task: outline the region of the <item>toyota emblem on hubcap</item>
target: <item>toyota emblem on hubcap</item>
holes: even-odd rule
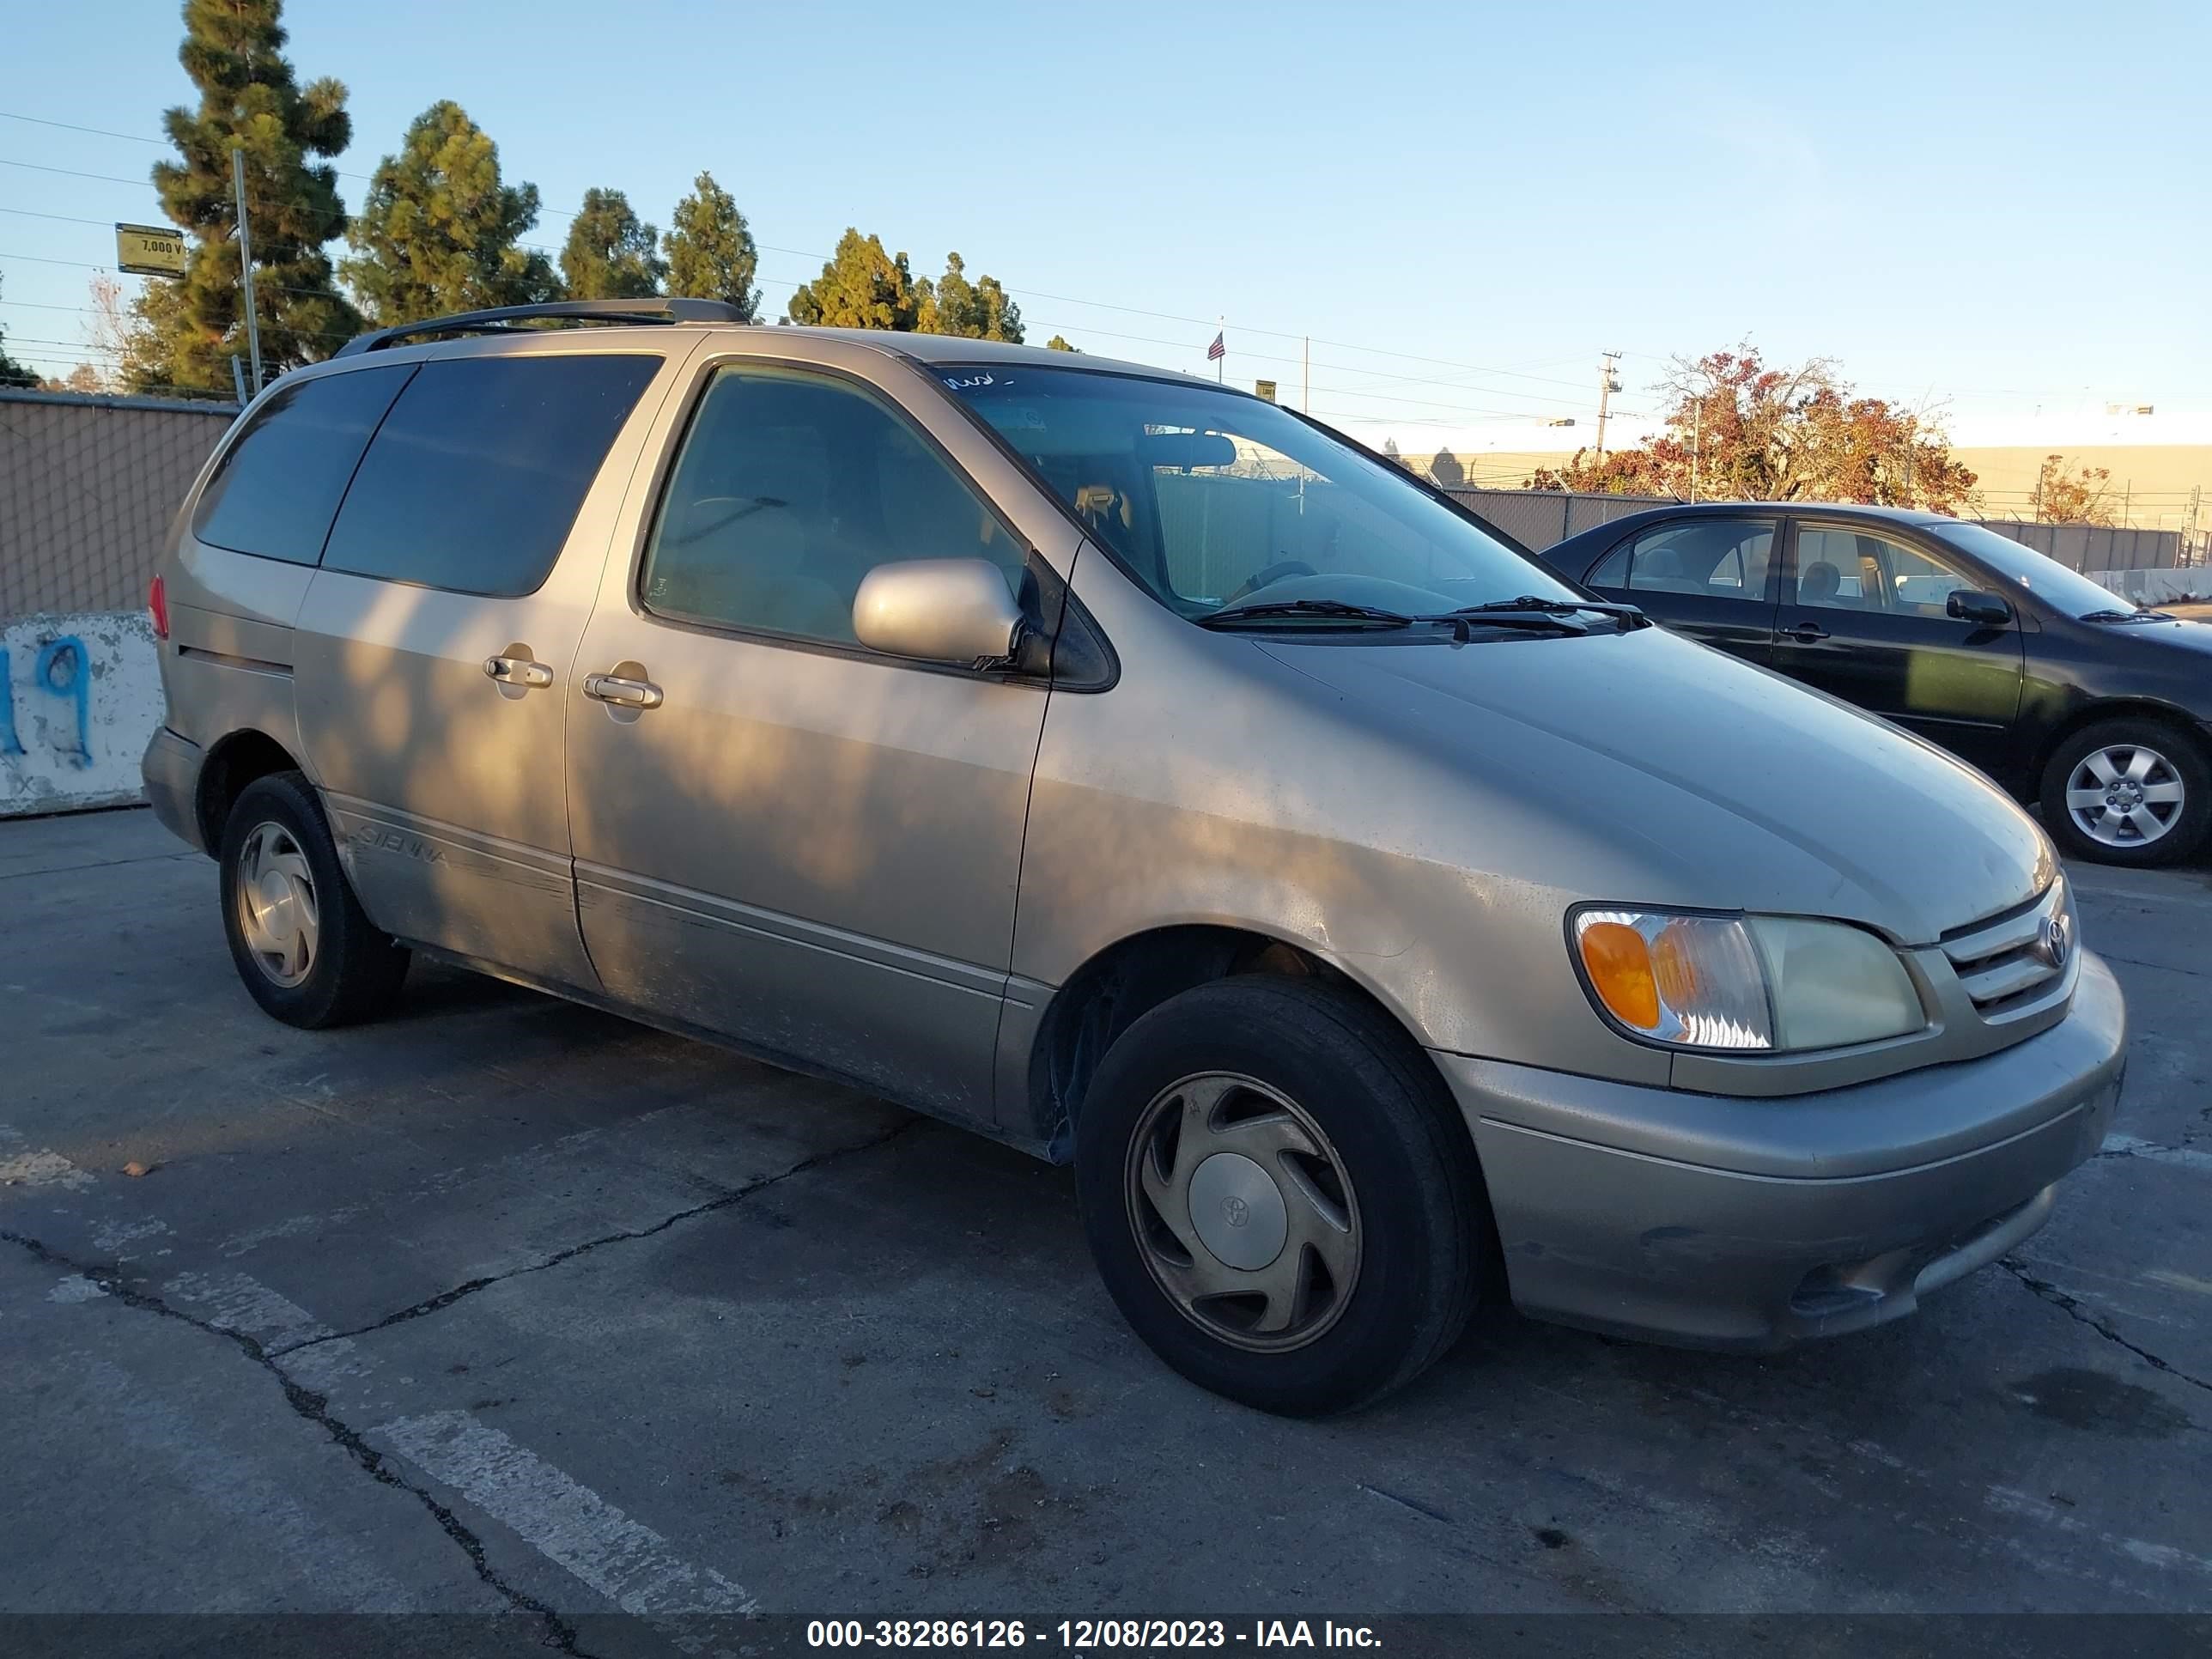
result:
[[[2045,918],[2039,929],[2038,951],[2054,969],[2063,968],[2070,951],[2070,920],[2062,914]]]
[[[1242,1228],[1248,1224],[1250,1216],[1249,1203],[1243,1198],[1231,1194],[1224,1198],[1222,1206],[1224,1217],[1229,1225],[1234,1228]]]

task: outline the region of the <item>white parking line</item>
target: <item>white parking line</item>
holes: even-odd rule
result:
[[[216,1328],[251,1337],[264,1349],[286,1346],[332,1334],[331,1329],[276,1291],[244,1273],[204,1273],[191,1272],[178,1275],[163,1286],[165,1296]]]
[[[30,1188],[58,1187],[68,1190],[80,1190],[93,1184],[94,1177],[62,1156],[43,1148],[0,1158],[0,1187],[21,1186]]]
[[[2095,1539],[2110,1549],[2144,1565],[2189,1573],[2200,1577],[2212,1578],[2212,1561],[2172,1547],[2101,1531],[2058,1509],[2055,1504],[2025,1492],[2002,1486],[1990,1486],[1984,1495],[1988,1507],[2002,1514],[2041,1521],[2063,1533]]]
[[[714,1571],[682,1560],[666,1540],[496,1430],[460,1410],[396,1419],[373,1431],[422,1470],[459,1492],[625,1612],[652,1620],[686,1614],[745,1614],[757,1607],[750,1593]],[[681,1632],[672,1632],[681,1645],[691,1646]]]

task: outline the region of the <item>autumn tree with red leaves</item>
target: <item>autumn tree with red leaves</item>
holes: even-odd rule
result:
[[[1583,449],[1563,468],[1538,470],[1527,482],[1530,489],[1722,500],[1820,501],[1920,507],[1953,514],[1972,507],[1975,474],[1953,458],[1942,428],[1925,414],[1857,395],[1831,360],[1814,358],[1796,368],[1770,368],[1747,343],[1694,361],[1677,358],[1662,386],[1669,404],[1663,433],[1637,447],[1598,456]]]

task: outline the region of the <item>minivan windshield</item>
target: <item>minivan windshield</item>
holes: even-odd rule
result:
[[[1936,537],[1973,556],[2008,581],[2032,592],[2063,614],[2077,620],[2091,617],[2150,615],[2130,599],[2033,550],[1979,525],[1950,522],[1934,528]]]
[[[1390,465],[1370,459],[1267,402],[1224,391],[1098,370],[994,364],[939,368],[944,383],[979,413],[1156,598],[1194,621],[1235,608],[1281,627],[1357,628],[1365,623],[1431,616],[1516,599],[1577,604],[1577,592],[1427,494]]]

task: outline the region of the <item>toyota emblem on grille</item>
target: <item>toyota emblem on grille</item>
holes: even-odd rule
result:
[[[2062,913],[2045,917],[2039,926],[2037,942],[2039,953],[2055,969],[2063,968],[2070,951],[2070,919]]]

